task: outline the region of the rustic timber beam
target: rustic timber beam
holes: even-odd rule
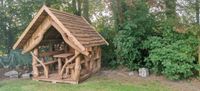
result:
[[[46,78],[48,78],[48,68],[43,62],[39,60],[37,56],[32,52],[31,53],[31,54],[37,61],[38,62],[41,64],[44,69],[44,73]]]
[[[26,53],[26,52],[30,51],[39,44],[42,40],[44,36],[44,35],[50,27],[51,25],[50,21],[50,17],[49,17],[45,18],[45,19],[42,23],[33,34],[31,38],[28,40],[23,49],[22,53]]]
[[[16,49],[17,48],[24,37],[28,32],[31,28],[33,24],[37,21],[38,17],[43,13],[46,7],[47,6],[43,6],[38,12],[31,22],[30,23],[22,34],[14,45],[13,48],[14,49]]]
[[[39,75],[38,69],[36,65],[38,65],[37,60],[36,61],[35,57],[32,56],[32,65],[33,73],[33,77],[38,77]],[[35,48],[33,51],[33,53],[36,55],[34,56],[38,56],[38,48]]]
[[[80,78],[80,75],[81,71],[80,73],[81,69],[81,60],[80,56],[78,56],[77,58],[76,56],[75,63],[75,69],[74,67],[75,71],[74,78],[73,78],[77,83],[77,85]],[[78,53],[78,51],[75,51],[75,55],[79,55],[79,51]]]
[[[70,63],[79,56],[80,52],[79,52],[75,54],[72,58],[67,61],[66,61],[61,70],[62,71],[58,73],[61,73],[59,74],[61,78],[62,78],[62,77],[64,70],[69,63]]]

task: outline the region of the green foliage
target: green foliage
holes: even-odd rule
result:
[[[174,20],[169,19],[168,21],[162,20],[157,21],[153,19],[156,19],[149,12],[148,6],[146,5],[145,1],[136,1],[133,6],[125,6],[125,19],[123,23],[118,26],[119,31],[115,37],[113,42],[116,48],[115,51],[117,60],[116,63],[127,67],[131,70],[139,69],[137,67],[146,67],[151,68],[153,72],[164,75],[170,79],[177,80],[181,79],[185,79],[196,75],[195,73],[198,69],[197,60],[196,62],[197,56],[197,49],[199,42],[197,35],[199,34],[198,27],[196,26],[187,27],[187,29],[184,29],[188,32],[180,33],[176,32],[175,26],[177,26]]]
[[[15,41],[19,34],[24,30],[28,23],[32,18],[33,15],[38,8],[41,7],[43,1],[39,0],[34,1],[30,0],[14,0],[16,1],[10,0],[3,0],[1,1],[0,2],[0,10],[1,8],[0,15],[0,33],[1,38],[0,45],[0,51],[4,53],[4,54],[9,53]]]
[[[152,71],[159,74],[163,74],[169,78],[169,79],[176,80],[190,78],[188,77],[194,76],[194,71],[198,70],[196,67],[198,66],[195,61],[198,43],[199,42],[195,36],[189,32],[185,33],[178,33],[173,30],[173,27],[168,24],[164,23],[163,26],[161,22],[161,26],[159,28],[161,32],[162,33],[158,36],[152,36],[147,39],[144,43],[143,47],[149,50],[149,56],[145,59],[147,67],[152,68]]]
[[[136,38],[136,37],[130,35],[130,32],[124,31],[120,31],[116,38],[115,37],[114,43],[117,48],[116,50],[115,48],[115,51],[117,56],[117,60],[119,64],[128,66],[128,68],[133,69],[131,70],[138,68],[139,65],[136,63],[139,63],[140,59],[139,61],[140,57],[140,53],[138,49],[138,43],[139,45],[138,41],[139,42]]]
[[[137,67],[144,65],[142,64],[143,52],[145,50],[141,50],[141,45],[142,41],[146,39],[146,36],[150,35],[153,27],[155,23],[153,22],[155,22],[153,18],[149,13],[148,8],[148,6],[143,0],[141,1],[138,0],[134,5],[135,6],[129,6],[125,7],[127,8],[125,19],[125,21],[119,29],[120,29],[118,33],[114,39],[114,44],[116,48],[115,50],[117,57],[117,62],[122,65],[124,65],[132,70],[139,68]]]
[[[116,34],[116,33],[112,28],[110,24],[111,23],[108,23],[109,18],[102,17],[104,18],[98,17],[100,18],[97,24],[96,23],[97,28],[96,28],[106,40],[109,44],[109,46],[105,45],[106,46],[102,46],[102,65],[103,67],[112,68],[116,68],[118,65],[116,61],[114,60],[116,60],[116,56],[114,51],[113,51],[115,48],[113,42],[112,44],[113,39]]]
[[[115,32],[108,29],[108,27],[104,27],[102,31],[101,32],[102,36],[104,36],[104,37],[107,41],[109,44],[109,46],[103,46],[102,49],[102,65],[105,67],[111,68],[115,68],[119,65],[116,61],[116,56],[114,51],[113,51],[115,48],[113,43],[112,43],[114,35],[115,35]]]

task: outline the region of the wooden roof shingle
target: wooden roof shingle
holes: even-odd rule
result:
[[[82,45],[87,48],[88,47],[96,46],[106,44],[108,44],[98,32],[86,21],[83,17],[74,15],[64,12],[59,11],[54,9],[49,8],[52,13],[57,17],[59,21],[61,21],[63,25],[67,28]]]

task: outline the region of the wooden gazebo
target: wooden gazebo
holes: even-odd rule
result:
[[[85,80],[92,74],[100,70],[101,66],[101,50],[100,45],[108,44],[106,40],[82,17],[71,14],[53,9],[43,6],[36,15],[33,19],[19,38],[13,47],[13,49],[22,49],[22,53],[30,52],[32,55],[32,60],[33,78],[34,80],[49,81],[55,83],[59,82],[64,83],[68,83],[77,84],[81,81]]]

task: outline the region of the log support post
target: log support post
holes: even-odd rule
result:
[[[86,56],[84,56],[85,62],[85,66],[88,73],[90,71],[90,67],[89,63],[90,59]]]
[[[93,62],[94,56],[94,52],[92,47],[90,48],[91,54],[89,56],[90,60],[89,61],[89,68],[90,72],[93,72],[93,68],[94,60]]]
[[[33,73],[33,77],[38,77],[39,75],[38,69],[36,65],[38,64],[36,59],[33,57],[32,58],[32,65]],[[35,48],[33,51],[34,55],[38,56],[38,48]]]
[[[62,67],[62,63],[61,58],[58,58],[58,73],[60,74]]]
[[[66,67],[66,76],[70,75],[69,74],[69,69],[70,71],[69,67]]]
[[[99,46],[97,49],[97,59],[98,57],[97,62],[97,70],[98,72],[101,68],[101,48]]]
[[[47,70],[44,70],[44,73],[46,78],[49,78],[49,65],[45,65],[45,68],[43,68]]]
[[[75,70],[74,77],[73,77],[77,84],[78,84],[80,77],[81,66],[81,62],[80,55],[75,59]],[[76,55],[80,52],[75,51],[75,55]]]
[[[73,80],[75,76],[75,72],[73,67],[71,70],[71,77]]]
[[[94,58],[91,58],[90,62],[89,60],[90,64],[90,72],[92,72],[93,74],[94,68]]]

